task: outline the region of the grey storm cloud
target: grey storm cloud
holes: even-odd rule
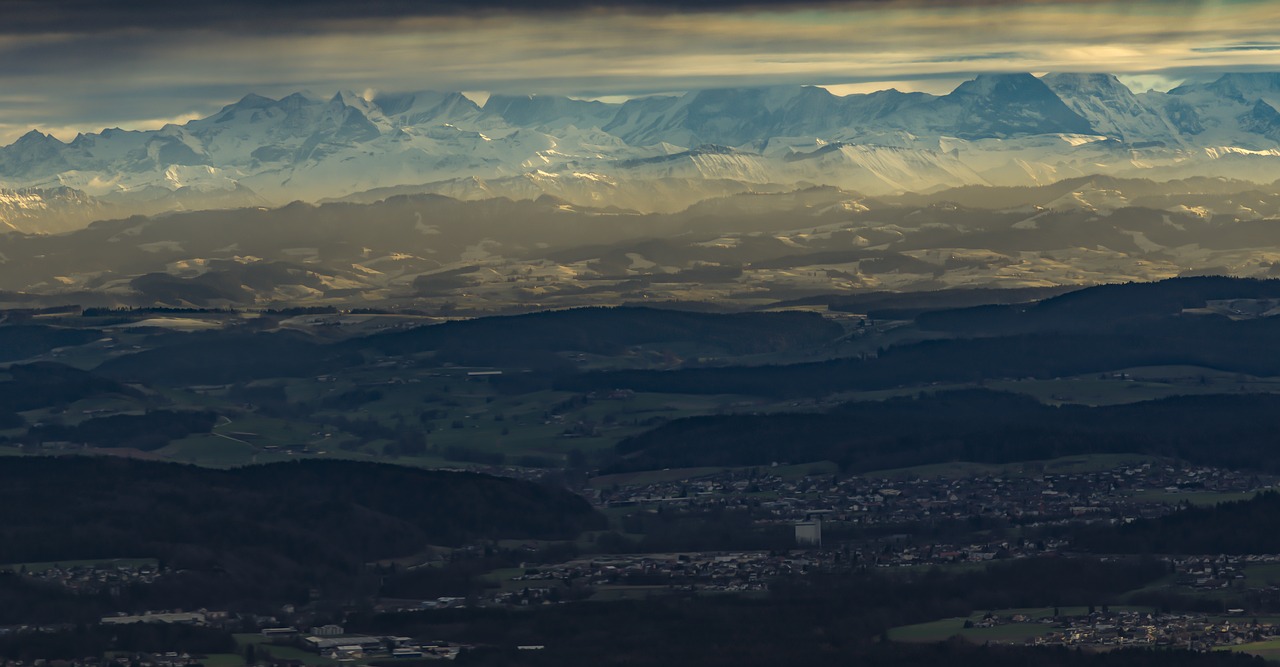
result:
[[[1247,44],[1240,44],[1209,47],[1199,47],[1193,50],[1198,52],[1209,53],[1213,53],[1237,51],[1280,51],[1280,43],[1249,43]]]
[[[301,0],[198,2],[94,0],[0,0],[0,145],[35,127],[64,138],[107,127],[143,128],[205,115],[251,92],[277,97],[304,89],[319,94],[432,89],[561,94],[587,97],[624,96],[721,86],[808,83],[847,93],[888,86],[939,92],[973,74],[986,71],[1102,71],[1159,77],[1161,73],[1280,68],[1280,53],[1270,48],[1280,16],[1280,3],[1263,1],[1109,1],[861,0],[842,2],[723,0],[466,0],[406,1]]]
[[[219,2],[171,2],[167,0],[122,1],[118,0],[9,0],[4,7],[5,20],[0,23],[0,31],[12,34],[54,33],[87,33],[126,29],[168,30],[194,28],[260,31],[312,30],[316,24],[330,22],[372,21],[416,17],[489,13],[529,13],[566,12],[593,9],[613,9],[671,11],[711,11],[761,7],[796,7],[822,5],[818,2],[775,0],[593,0],[372,0],[359,2],[348,0],[227,0]],[[860,0],[864,4],[877,0]]]
[[[417,17],[503,13],[529,14],[584,11],[675,12],[718,12],[744,10],[786,10],[819,8],[900,7],[991,7],[1048,4],[1106,4],[1114,0],[359,0],[211,0],[204,2],[173,2],[169,0],[4,0],[4,21],[0,21],[0,33],[19,34],[50,33],[86,33],[125,29],[146,29],[169,30],[194,28],[263,31],[309,30],[321,22],[360,22]],[[1213,0],[1164,0],[1158,4],[1170,6],[1195,6]]]

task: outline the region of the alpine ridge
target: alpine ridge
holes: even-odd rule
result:
[[[945,95],[886,91],[840,96],[814,85],[703,90],[610,103],[547,95],[492,95],[481,105],[459,92],[423,91],[369,96],[343,90],[327,98],[300,91],[276,100],[252,93],[208,117],[146,131],[104,130],[65,142],[35,129],[0,150],[0,189],[8,194],[0,211],[0,230],[61,233],[101,216],[331,200],[369,201],[378,193],[438,193],[464,199],[559,197],[570,203],[658,212],[676,212],[710,196],[826,185],[877,195],[977,185],[1024,186],[1095,174],[1162,180],[1206,176],[1273,182],[1280,175],[1280,74],[1225,74],[1210,82],[1185,84],[1167,92],[1133,92],[1113,75],[1099,73],[983,74]]]

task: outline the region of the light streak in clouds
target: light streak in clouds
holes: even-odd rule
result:
[[[888,88],[943,93],[978,72],[1107,71],[1158,87],[1209,71],[1280,69],[1280,49],[1273,26],[1280,25],[1280,2],[998,3],[952,6],[924,3],[866,3],[844,8],[687,13],[607,10],[329,19],[292,30],[232,31],[218,25],[128,26],[94,32],[56,31],[0,35],[0,91],[16,91],[0,96],[0,143],[7,143],[30,128],[55,129],[58,135],[108,126],[139,128],[210,113],[249,92],[277,96],[305,88],[324,96],[340,89],[393,91],[423,89],[548,93],[611,98],[703,87],[797,83],[822,84],[842,94]]]

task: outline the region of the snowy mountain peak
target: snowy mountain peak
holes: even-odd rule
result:
[[[354,92],[355,91],[339,91],[329,100],[330,104],[341,106],[348,106],[358,108],[365,108],[369,106],[369,102],[360,95]]]
[[[295,92],[280,99],[275,105],[286,111],[295,111],[303,107],[309,106],[318,103],[319,99],[300,92]]]
[[[616,192],[629,192],[627,206],[643,206],[645,188],[684,188],[685,195],[667,189],[668,204],[696,192],[727,192],[746,183],[780,186],[802,183],[831,185],[874,194],[976,184],[1027,185],[1095,174],[1175,178],[1210,174],[1273,181],[1280,175],[1280,74],[1226,75],[1209,84],[1187,85],[1169,93],[1150,91],[1136,95],[1111,74],[1054,73],[1042,78],[1016,73],[981,75],[944,96],[894,91],[838,96],[821,87],[793,85],[695,90],[675,96],[640,97],[617,105],[554,95],[493,94],[482,107],[459,92],[381,93],[370,99],[349,90],[324,97],[298,92],[277,100],[252,93],[209,117],[146,131],[109,130],[79,136],[69,144],[36,130],[0,150],[0,189],[69,187],[113,203],[136,202],[120,211],[163,211],[160,200],[181,207],[314,200],[385,191],[534,196],[547,191],[571,201],[601,204]]]
[[[1088,134],[1094,132],[1091,123],[1066,105],[1043,81],[1028,73],[982,75],[957,87],[953,92],[939,99],[938,103],[944,109],[951,109],[949,118],[955,125],[955,135],[966,138],[989,136],[1005,137],[1014,135],[1063,133]]]
[[[493,94],[486,102],[483,108],[485,115],[499,117],[513,125],[526,127],[571,125],[581,128],[599,127],[609,122],[617,112],[618,106],[595,101],[578,100],[561,96],[537,95],[515,95]]]
[[[1251,106],[1248,112],[1239,118],[1240,125],[1248,131],[1273,137],[1280,137],[1280,113],[1272,106],[1259,98]]]
[[[12,146],[34,146],[51,145],[66,146],[62,142],[52,135],[43,133],[36,129],[32,129],[20,137]]]
[[[1102,98],[1133,98],[1133,92],[1114,75],[1105,73],[1049,73],[1042,77],[1041,81],[1053,91],[1060,96],[1065,94],[1074,96],[1089,95]]]
[[[949,96],[974,96],[999,99],[1043,99],[1053,94],[1043,82],[1030,73],[1012,73],[1008,74],[984,74],[960,84]]]
[[[1230,73],[1222,76],[1215,81],[1203,87],[1221,95],[1244,101],[1251,102],[1256,99],[1280,96],[1280,73]],[[1177,91],[1190,87],[1181,87],[1170,92],[1177,95]]]
[[[467,122],[477,119],[482,113],[482,109],[470,99],[458,92],[418,91],[407,93],[378,94],[372,101],[372,105],[376,107],[388,118],[393,120],[396,125],[402,127]]]
[[[419,91],[417,92],[393,93],[380,93],[373,98],[372,102],[381,109],[384,114],[391,116],[407,113],[415,109],[421,111],[433,108],[442,103],[451,93],[432,91]]]
[[[1094,131],[1109,137],[1130,143],[1153,142],[1174,145],[1181,143],[1178,130],[1164,112],[1146,103],[1113,75],[1098,73],[1050,73],[1041,80],[1072,110],[1089,121]]]
[[[277,102],[270,98],[254,93],[249,93],[238,101],[230,105],[226,106],[221,110],[225,112],[234,109],[262,109],[273,105]]]

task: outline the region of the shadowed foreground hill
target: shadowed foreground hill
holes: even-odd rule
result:
[[[1029,315],[1005,306],[923,314],[920,320],[941,326],[944,320],[964,337],[895,345],[867,358],[844,358],[777,366],[601,371],[565,377],[555,383],[558,389],[577,391],[622,388],[648,392],[737,393],[776,397],[822,396],[842,391],[864,391],[935,382],[971,382],[984,379],[1064,377],[1144,366],[1187,365],[1261,376],[1280,375],[1280,365],[1272,351],[1280,330],[1280,317],[1234,320],[1218,314],[1192,315],[1144,315],[1130,319],[1103,314],[1096,318],[1069,315],[1077,303],[1085,313],[1119,307],[1106,300],[1099,305],[1086,302],[1096,288],[1072,293],[1026,310]],[[1068,320],[1080,322],[1073,332],[1054,323]],[[990,328],[978,327],[985,313],[991,315]],[[1066,305],[1047,307],[1060,299]]]
[[[102,337],[101,332],[90,330],[67,329],[35,325],[14,325],[0,328],[0,361],[13,361],[44,354],[60,346],[82,345]]]
[[[78,457],[9,458],[0,469],[0,563],[123,557],[157,557],[169,569],[186,572],[190,587],[204,591],[216,587],[223,596],[242,590],[255,597],[288,596],[309,586],[344,585],[359,575],[367,561],[416,554],[430,545],[460,545],[475,539],[504,538],[568,539],[604,523],[583,499],[568,492],[514,479],[357,462],[312,460],[225,470],[123,459]]]
[[[619,355],[632,346],[681,343],[729,354],[751,354],[823,347],[843,334],[841,326],[817,314],[796,312],[713,314],[654,308],[612,307],[546,311],[523,315],[462,320],[361,337],[335,344],[324,344],[299,332],[252,333],[212,331],[155,337],[151,349],[109,359],[95,370],[99,375],[123,381],[156,384],[221,384],[270,377],[298,377],[329,373],[361,363],[365,352],[398,356],[430,352],[435,363],[520,366],[565,371],[565,361],[555,353],[571,351]]]
[[[816,314],[799,312],[714,314],[663,309],[632,307],[580,308],[507,317],[494,317],[460,321],[370,337],[352,344],[359,347],[372,347],[385,354],[403,354],[428,350],[441,350],[454,354],[476,349],[490,351],[519,341],[519,347],[527,350],[550,351],[570,350],[615,355],[629,346],[658,343],[689,342],[718,348],[734,354],[751,354],[823,345],[839,337],[843,332],[839,325]]]
[[[1280,424],[1280,395],[1222,395],[1186,396],[1107,407],[1049,406],[1025,396],[982,390],[966,390],[874,401],[848,403],[824,413],[701,416],[677,420],[619,442],[617,451],[622,457],[607,472],[700,466],[767,465],[773,462],[836,461],[844,470],[860,472],[952,461],[1003,463],[1093,453],[1138,453],[1175,457],[1203,464],[1280,471],[1280,460],[1273,451],[1274,435]]]
[[[1148,519],[1117,526],[1091,526],[1081,529],[1074,540],[1075,545],[1089,551],[1108,553],[1211,554],[1258,554],[1275,553],[1280,547],[1280,493],[1269,491],[1248,500],[1223,503],[1209,507],[1188,507],[1174,514],[1156,519]]]
[[[182,337],[164,338],[158,347],[140,352],[110,359],[94,370],[98,374],[128,382],[195,384],[220,384],[266,377],[299,377],[327,372],[352,365],[358,361],[358,357],[317,343],[305,336],[294,332],[247,334],[216,331],[187,334]]]
[[[1031,304],[991,304],[922,314],[916,321],[922,328],[964,335],[1010,335],[1026,333],[1100,332],[1141,330],[1146,322],[1157,319],[1175,318],[1186,309],[1200,308],[1213,301],[1266,300],[1280,298],[1280,280],[1243,279],[1221,276],[1203,276],[1144,283],[1109,284],[1070,292]]]

